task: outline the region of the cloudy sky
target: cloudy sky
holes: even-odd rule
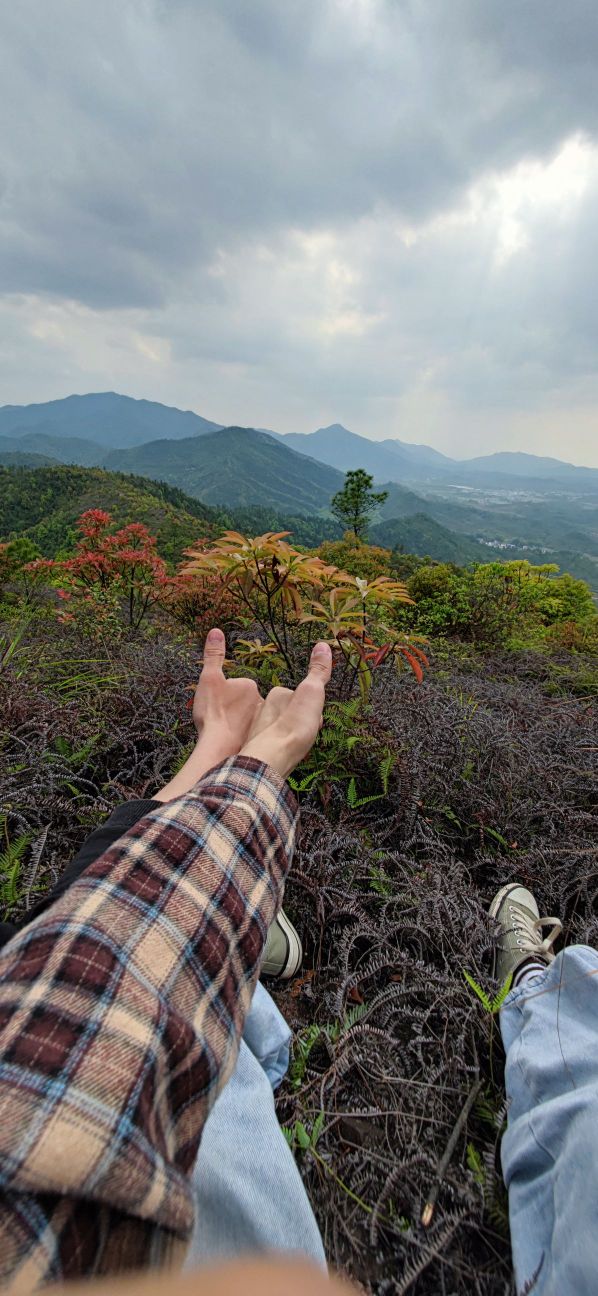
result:
[[[336,420],[364,435],[424,441],[457,456],[518,448],[598,465],[598,6],[595,0],[145,0],[20,0],[0,13],[0,403],[22,403],[107,388],[192,409],[218,421],[302,432]]]

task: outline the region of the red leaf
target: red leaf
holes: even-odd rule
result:
[[[413,672],[420,685],[423,681],[423,671],[421,665],[412,654],[405,648],[400,647],[400,651],[407,661]]]
[[[387,643],[378,649],[376,653],[372,655],[372,662],[371,660],[372,669],[378,667],[387,657],[391,649],[391,644]]]

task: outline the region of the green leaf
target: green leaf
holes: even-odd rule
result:
[[[483,829],[484,834],[488,835],[495,840],[506,849],[509,849],[509,844],[503,835],[496,830],[488,826],[484,826]]]
[[[395,755],[391,752],[389,752],[380,763],[379,770],[384,796],[388,794],[389,777],[395,762]]]
[[[322,1130],[325,1118],[324,1110],[321,1110],[318,1114],[313,1125],[311,1135],[311,1146],[312,1148],[316,1146]]]
[[[488,996],[482,988],[478,984],[470,973],[465,969],[463,969],[463,976],[482,1004],[488,1013],[492,1014],[492,1004]]]
[[[308,790],[323,771],[319,769],[311,772],[299,781],[292,777],[288,778],[289,785],[296,792],[303,792]]]
[[[464,977],[488,1013],[494,1015],[500,1010],[511,988],[512,982],[512,974],[508,975],[503,985],[495,997],[491,1000],[485,992],[478,984],[467,970],[463,968],[463,973]]]
[[[467,1150],[466,1154],[468,1167],[472,1172],[477,1183],[483,1187],[486,1178],[486,1174],[483,1162],[480,1154],[472,1142],[467,1143]]]
[[[296,1137],[300,1147],[305,1150],[309,1149],[311,1142],[310,1136],[301,1121],[297,1121],[295,1127]]]
[[[495,1013],[499,1011],[512,987],[513,974],[509,973],[503,985],[495,997],[492,1001],[492,1012]]]

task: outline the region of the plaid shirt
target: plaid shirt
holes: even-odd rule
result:
[[[208,1112],[233,1069],[268,929],[282,902],[283,887],[293,848],[297,817],[296,802],[283,780],[268,766],[240,756],[215,768],[190,792],[144,817],[82,875],[59,901],[8,944],[0,960],[0,1282],[19,1293],[51,1281],[171,1262],[183,1251],[194,1221],[189,1179]]]

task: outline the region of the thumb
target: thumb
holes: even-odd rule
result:
[[[316,643],[311,653],[308,677],[317,679],[325,685],[330,680],[332,669],[332,654],[330,645],[323,641]]]
[[[203,673],[213,674],[221,670],[225,659],[226,649],[226,643],[225,636],[222,630],[218,628],[212,628],[209,632],[205,642],[203,658]]]

